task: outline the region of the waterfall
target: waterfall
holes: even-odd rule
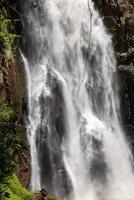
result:
[[[34,191],[46,188],[51,193],[55,194],[59,199],[88,200],[132,200],[134,196],[134,177],[132,165],[133,159],[124,133],[120,123],[120,104],[118,94],[118,81],[116,69],[116,63],[111,41],[111,36],[107,33],[102,20],[95,8],[92,0],[39,0],[33,8],[30,1],[25,3],[25,15],[24,46],[22,57],[24,62],[27,82],[28,99],[29,113],[27,117],[27,134],[30,148],[31,162],[31,189]]]

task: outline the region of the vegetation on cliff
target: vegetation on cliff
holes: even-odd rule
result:
[[[14,200],[33,200],[33,194],[34,193],[30,192],[21,186],[21,185],[16,175],[14,173],[10,179],[9,179],[7,187],[7,191],[9,195],[9,199],[8,197],[4,200],[9,200],[7,199]]]
[[[13,174],[17,172],[18,165],[18,161],[21,156],[20,150],[22,149],[22,142],[18,136],[18,132],[16,126],[18,117],[16,111],[15,103],[13,101],[13,95],[15,88],[15,75],[14,58],[16,58],[16,51],[18,43],[20,36],[17,31],[19,19],[19,13],[17,12],[16,5],[14,0],[1,0],[0,3],[0,199],[5,200],[3,199],[20,200],[28,200],[33,199],[32,194],[22,187],[19,180],[15,174]]]
[[[5,200],[3,199],[20,200],[29,200],[33,199],[33,195],[21,186],[18,179],[14,173],[16,168],[16,160],[15,158],[19,148],[21,148],[21,141],[17,138],[16,134],[15,119],[15,113],[13,107],[10,105],[6,104],[2,98],[0,98],[0,199]]]
[[[14,113],[13,109],[10,106],[6,105],[1,99],[0,104],[0,199],[4,199],[4,195],[5,197],[7,195],[6,188],[7,183],[10,176],[12,175],[13,171],[14,164],[12,160],[12,158],[14,151],[14,144],[15,140],[14,133]]]
[[[1,60],[3,56],[10,57],[11,57],[11,52],[14,53],[15,53],[16,46],[15,43],[20,37],[17,33],[15,29],[15,27],[17,24],[19,20],[19,17],[17,16],[16,15],[17,10],[16,10],[14,2],[16,1],[9,1],[2,0],[0,3],[0,8],[1,6],[0,13],[0,58]],[[11,13],[14,12],[15,14]],[[18,16],[18,13],[17,14]]]

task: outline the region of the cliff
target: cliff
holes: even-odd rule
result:
[[[134,15],[133,11],[134,9],[134,5],[133,0],[94,0],[96,6],[99,10],[102,17],[109,33],[111,33],[113,37],[113,41],[115,52],[117,59],[118,68],[120,83],[120,97],[121,99],[122,123],[127,133],[127,135],[130,139],[132,147],[134,148],[133,140],[134,138],[133,134],[134,130],[134,89],[133,91],[134,85]],[[29,183],[29,156],[26,142],[26,130],[24,124],[24,120],[27,112],[25,80],[23,67],[19,53],[18,48],[20,44],[19,42],[22,36],[23,28],[20,22],[20,17],[18,13],[18,8],[14,7],[8,10],[8,18],[7,16],[1,19],[9,23],[4,28],[4,30],[1,25],[1,32],[5,32],[6,27],[6,34],[9,36],[15,36],[15,39],[11,37],[9,41],[8,46],[1,55],[0,86],[0,97],[4,98],[5,102],[15,107],[16,115],[16,135],[25,143],[25,147],[18,151],[18,158],[17,172],[19,177],[22,184],[27,187]],[[62,127],[59,126],[58,128],[62,131]],[[58,106],[56,110],[58,116]],[[60,101],[57,96],[57,101]],[[17,37],[14,35],[18,35],[20,37]],[[55,109],[56,107],[54,104],[53,106]],[[15,49],[12,47],[15,46]]]
[[[12,108],[14,110],[14,114],[13,118],[14,122],[12,129],[13,129],[13,133],[10,131],[15,141],[15,150],[12,156],[12,160],[15,164],[15,171],[19,178],[23,186],[27,187],[29,183],[29,161],[28,150],[26,142],[26,129],[24,124],[25,118],[25,114],[26,110],[24,107],[26,100],[26,92],[25,83],[24,70],[19,52],[19,46],[22,35],[23,30],[20,17],[21,15],[19,11],[19,6],[18,2],[14,1],[1,1],[0,4],[1,9],[0,10],[0,100],[1,104],[5,105]],[[3,134],[1,129],[0,134]]]

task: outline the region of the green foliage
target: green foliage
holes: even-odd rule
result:
[[[16,133],[15,126],[15,114],[13,108],[9,105],[5,103],[3,99],[0,99],[0,199],[4,200],[8,198],[8,199],[15,200],[32,200],[32,194],[22,187],[19,181],[15,175],[12,175],[14,170],[14,167],[13,156],[18,149],[21,148],[21,142],[16,138],[15,131]]]
[[[58,199],[54,196],[53,195],[49,195],[48,200],[56,200]]]
[[[7,48],[6,49],[10,48],[10,45],[13,45],[14,42],[17,37],[16,34],[9,33],[5,31],[6,32],[2,32],[1,30],[0,35],[0,40],[3,46],[3,48]],[[2,49],[1,50],[2,52]]]
[[[5,198],[3,197],[7,195],[6,190],[6,185],[8,181],[9,178],[13,172],[14,164],[12,160],[12,154],[13,156],[15,146],[14,145],[16,139],[15,137],[15,133],[14,116],[14,112],[12,108],[1,100],[0,101],[0,199],[4,199]]]
[[[8,105],[2,102],[0,102],[0,121],[1,123],[5,123],[12,122],[14,114],[14,112],[11,106]]]
[[[4,7],[3,10],[1,8],[0,13],[0,57],[1,59],[3,55],[4,55],[6,51],[10,51],[13,50],[14,52],[15,40],[16,42],[19,37],[20,39],[20,36],[15,34],[15,33],[11,31],[13,26],[14,22],[18,20],[17,19],[15,20],[8,19],[6,15],[7,12],[6,11]]]
[[[9,199],[8,197],[6,198],[5,199],[5,200],[9,200],[7,199],[12,200],[33,200],[33,194],[21,186],[21,185],[16,175],[14,173],[13,175],[10,179],[8,183],[7,190],[7,191],[9,195]]]

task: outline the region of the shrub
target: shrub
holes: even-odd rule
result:
[[[10,196],[4,199],[9,200],[7,199],[11,200],[33,200],[33,196],[32,192],[30,192],[24,188],[23,188],[18,179],[16,175],[14,173],[13,175],[8,182],[7,187],[7,191],[9,195]]]
[[[9,178],[12,175],[13,171],[14,164],[12,160],[12,154],[14,151],[15,133],[14,116],[14,112],[12,108],[1,100],[0,101],[0,199],[4,199],[4,196],[7,195],[6,190],[6,185]]]

